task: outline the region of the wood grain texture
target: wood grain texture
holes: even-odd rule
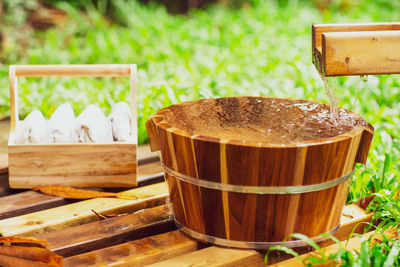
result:
[[[137,154],[138,156],[138,162],[139,166],[142,165],[153,162],[159,162],[159,158],[156,152],[151,152],[149,144],[146,144],[138,146]]]
[[[168,193],[165,183],[159,183],[152,185],[130,190],[124,192],[135,194],[150,195],[151,197],[136,200],[116,199],[108,199],[102,198],[86,200],[50,209],[40,211],[24,215],[3,220],[0,221],[0,234],[4,236],[14,235],[21,236],[26,236],[37,235],[42,233],[46,233],[94,221],[99,218],[91,211],[93,209],[98,212],[106,214],[125,213],[131,213],[138,210],[159,205],[164,204]]]
[[[265,266],[264,261],[265,253],[260,253],[253,250],[246,250],[230,249],[212,246],[207,248],[199,250],[163,261],[158,262],[150,266],[222,266]],[[347,205],[343,210],[343,214],[341,217],[341,226],[335,235],[340,240],[345,240],[348,238],[349,234],[353,232],[353,228],[357,226],[353,233],[364,233],[360,226],[364,222],[368,222],[373,214],[366,214],[364,210],[355,205]],[[269,264],[275,263],[289,258],[289,256],[282,253],[278,254],[271,253]],[[299,248],[295,250],[300,254],[303,254],[309,252],[309,248]],[[332,242],[326,241],[319,244],[322,248],[332,244]]]
[[[118,76],[129,76],[131,72],[130,67],[132,65],[124,64],[92,64],[88,64],[86,65],[15,65],[15,75],[21,77],[33,77],[56,76]]]
[[[58,144],[36,145],[9,145],[9,166],[10,186],[13,188],[31,188],[37,185],[48,185],[57,184],[66,186],[89,187],[129,187],[136,186],[136,181],[137,163],[136,154],[137,144],[113,143],[115,144]]]
[[[150,266],[232,266],[265,266],[264,261],[265,254],[257,252],[253,250],[244,250],[230,249],[212,246],[207,248],[167,260],[156,263]],[[372,214],[366,214],[364,210],[355,205],[348,205],[343,209],[343,213],[340,221],[341,225],[335,236],[340,240],[346,240],[351,232],[352,233],[363,233],[363,222],[369,222],[371,218]],[[269,264],[276,263],[291,257],[282,253],[278,254],[272,253],[269,260]],[[308,253],[309,248],[299,248],[295,250],[300,254]],[[332,241],[325,241],[318,244],[322,247],[324,247],[332,244]]]
[[[82,254],[64,259],[63,266],[67,267],[71,266],[75,267],[88,266],[103,266],[107,265],[118,266],[143,266],[174,257],[197,250],[198,246],[197,242],[184,236],[179,230],[174,231],[150,237],[145,238],[103,249]]]
[[[351,32],[374,31],[396,31],[400,30],[400,22],[390,22],[386,23],[358,23],[350,24],[312,24],[312,44],[313,48],[317,48],[317,49],[321,50],[322,44],[322,34],[330,32]]]
[[[84,253],[89,251],[107,247],[157,234],[170,231],[175,229],[171,213],[167,205],[163,205],[157,207],[145,209],[132,214],[107,219],[64,229],[59,231],[41,234],[34,237],[49,242],[52,251],[64,257],[68,257],[74,255]]]
[[[232,266],[230,267],[243,266],[267,266],[264,262],[264,256],[263,254],[253,250],[233,249],[224,248],[218,247],[209,247],[190,253],[186,254],[153,264],[152,264],[147,267],[160,267],[164,266],[173,267],[198,267],[202,266],[207,267],[225,267]]]
[[[74,202],[70,200],[65,200],[59,197],[45,195],[32,191],[25,192],[15,193],[6,197],[2,197],[0,201],[5,204],[0,205],[0,219],[4,219],[42,210]],[[139,150],[138,157],[139,155],[138,178],[138,186],[144,186],[164,181],[164,175],[162,171],[158,157],[154,155],[156,153],[151,153],[148,144],[144,146],[139,146]],[[8,185],[8,174],[0,175],[0,187],[4,190],[4,194],[9,194]],[[5,169],[8,173],[8,160]],[[122,191],[115,187],[113,190]]]
[[[400,73],[400,30],[396,31],[386,31],[348,32],[322,33],[322,47],[323,65],[326,76],[360,75],[381,74],[391,74]]]
[[[0,200],[1,203],[0,208],[0,220],[17,216],[45,209],[60,206],[71,202],[60,197],[45,195],[38,192],[32,191],[27,191],[2,197]]]
[[[318,184],[339,178],[351,172],[357,162],[365,162],[374,129],[368,126],[356,127],[346,133],[323,140],[315,140],[295,145],[271,145],[260,143],[243,142],[239,140],[221,140],[214,137],[200,136],[186,133],[167,123],[162,116],[168,116],[168,107],[158,112],[146,123],[152,137],[150,141],[157,139],[155,147],[160,148],[162,156],[162,163],[170,169],[179,173],[200,180],[242,186],[293,186]],[[314,237],[324,232],[329,232],[339,224],[341,210],[345,204],[348,191],[348,181],[324,190],[298,194],[259,194],[230,192],[207,188],[177,178],[169,174],[165,174],[168,181],[171,202],[173,206],[175,219],[182,225],[201,234],[235,241],[264,242],[280,242],[289,234],[295,232]],[[362,138],[365,134],[369,138]]]
[[[1,160],[0,161],[3,162],[7,163],[7,169],[8,167],[8,153],[7,146],[9,137],[10,127],[10,123],[9,118],[7,119],[0,119],[0,156]],[[2,161],[5,159],[7,159],[6,161]],[[4,167],[0,168],[3,169],[3,168]]]
[[[157,161],[144,164],[145,165],[139,165],[138,170],[138,179],[137,177],[138,182],[143,182],[143,181],[148,179],[151,177],[163,177],[163,172],[160,163],[157,158]]]
[[[327,76],[352,75],[387,74],[400,73],[400,45],[399,41],[400,31],[400,22],[392,22],[388,23],[345,24],[314,24],[312,27],[312,54],[313,62],[317,69],[320,73]]]
[[[10,188],[31,188],[37,185],[46,185],[55,184],[80,187],[131,187],[137,185],[137,116],[136,106],[137,76],[135,64],[127,65],[113,64],[109,65],[10,65],[9,70],[10,96],[10,131],[8,151],[9,159],[9,172]],[[74,144],[53,144],[27,145],[15,144],[14,137],[16,129],[19,125],[18,104],[18,76],[29,77],[56,76],[128,76],[130,80],[131,129],[135,142],[116,142],[108,144],[88,144],[84,143]]]
[[[48,264],[30,260],[22,259],[20,258],[3,255],[0,255],[0,266],[5,267],[23,267],[27,266],[34,267],[51,267]]]

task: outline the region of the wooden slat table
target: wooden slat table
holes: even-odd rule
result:
[[[103,198],[78,201],[65,200],[59,197],[48,196],[29,190],[9,190],[5,184],[0,184],[0,191],[5,193],[0,199],[0,235],[31,236],[48,241],[51,246],[51,250],[65,257],[63,266],[143,266],[147,265],[156,266],[265,266],[264,260],[265,252],[224,248],[203,244],[189,238],[176,229],[167,202],[168,193],[158,158],[155,154],[150,152],[148,146],[141,146],[139,150],[139,187],[127,191],[150,196],[140,200],[110,199]],[[366,214],[364,210],[355,205],[350,205],[345,207],[341,221],[341,226],[335,235],[340,240],[346,240],[356,226],[355,232],[362,233],[362,228],[360,222],[366,222],[370,220],[372,214]],[[299,261],[280,254],[272,255],[270,263],[279,266],[297,266]],[[91,210],[105,214],[120,213],[128,213],[127,215],[100,220]],[[0,167],[0,173],[7,177],[7,163]],[[331,248],[332,242],[327,241],[320,246]],[[297,251],[302,254],[310,252],[309,247]]]

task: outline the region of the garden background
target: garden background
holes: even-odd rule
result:
[[[368,0],[296,0],[178,1],[141,2],[118,0],[76,1],[0,0],[0,117],[7,118],[9,114],[8,64],[79,64],[136,63],[138,67],[138,105],[139,143],[143,145],[147,140],[144,124],[151,114],[164,107],[175,103],[202,98],[243,95],[256,95],[300,98],[328,102],[322,81],[311,62],[311,23],[376,22],[400,21],[400,1]],[[366,81],[358,77],[343,77],[331,79],[336,85],[336,93],[340,106],[360,113],[376,128],[367,166],[357,166],[348,201],[353,202],[373,193],[379,193],[398,202],[395,196],[399,189],[400,167],[400,76],[396,75],[368,76]],[[19,109],[23,117],[36,107],[48,117],[60,103],[71,102],[77,115],[88,103],[96,103],[108,112],[113,103],[122,100],[128,100],[128,78],[64,78],[51,77],[21,79],[19,90]],[[400,212],[397,204],[380,214],[400,221]]]

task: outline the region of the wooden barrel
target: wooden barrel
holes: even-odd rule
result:
[[[363,119],[349,130],[331,137],[300,142],[277,143],[273,144],[240,138],[241,127],[247,128],[255,120],[254,116],[263,111],[263,103],[268,101],[301,104],[327,105],[301,100],[260,97],[235,97],[229,98],[200,100],[178,104],[161,110],[152,116],[146,123],[147,131],[152,151],[161,150],[162,162],[167,180],[176,223],[182,231],[194,238],[202,241],[229,247],[262,249],[279,244],[291,233],[301,233],[313,238],[317,241],[322,240],[318,235],[325,232],[332,233],[338,228],[341,212],[347,198],[350,178],[356,163],[365,163],[373,135],[373,127]],[[229,118],[215,126],[203,124],[203,130],[196,134],[197,123],[214,123],[210,118],[215,115]],[[305,245],[303,241],[290,239],[285,245],[292,247]],[[231,135],[224,124],[233,122],[239,127]],[[252,115],[242,116],[250,110]]]

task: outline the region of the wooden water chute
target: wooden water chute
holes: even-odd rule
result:
[[[37,185],[50,185],[54,184],[81,187],[131,187],[137,185],[137,136],[136,85],[136,65],[110,64],[112,65],[11,65],[9,71],[10,93],[10,133],[8,147],[9,175],[10,188],[31,188]],[[45,77],[47,76],[81,76],[102,77],[109,76],[113,77],[122,76],[129,77],[130,81],[131,132],[133,136],[133,141],[125,142],[97,143],[61,143],[39,144],[15,144],[15,138],[16,130],[19,125],[18,102],[18,77]]]
[[[374,74],[396,74],[400,73],[400,22],[392,22],[388,23],[345,24],[312,24],[312,60],[318,71],[325,76],[373,75]]]
[[[182,231],[194,238],[202,241],[229,247],[264,249],[278,244],[291,233],[298,232],[314,238],[324,232],[334,233],[338,227],[341,212],[346,201],[348,190],[348,182],[353,173],[353,169],[356,163],[365,163],[373,134],[373,128],[369,125],[355,128],[348,132],[326,139],[307,141],[301,144],[273,145],[223,139],[186,132],[167,122],[166,118],[172,112],[167,108],[158,112],[149,119],[146,125],[152,151],[161,150],[163,166],[168,183],[176,223]],[[293,240],[284,244],[293,247],[306,245],[303,241]],[[243,100],[247,97],[238,97]]]

